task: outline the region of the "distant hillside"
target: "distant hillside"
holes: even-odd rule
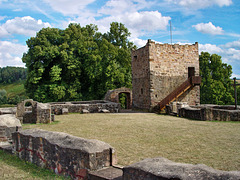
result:
[[[0,107],[3,107],[11,105],[15,105],[19,102],[25,99],[28,99],[24,86],[24,81],[19,81],[10,84],[6,84],[0,83],[0,90],[6,90],[7,94],[6,93],[7,98],[7,102],[3,102],[3,105],[0,101]]]
[[[10,84],[1,84],[0,82],[0,89],[5,89],[7,92],[7,97],[10,98],[17,96],[15,95],[22,96],[26,96],[26,94],[24,86],[24,81],[17,81],[19,82],[15,82]]]

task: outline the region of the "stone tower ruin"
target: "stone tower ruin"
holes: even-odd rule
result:
[[[147,44],[143,47],[136,50],[132,51],[132,84],[133,88],[132,92],[133,96],[132,103],[133,101],[133,108],[152,110],[157,108],[157,111],[164,109],[166,105],[173,101],[186,102],[190,105],[195,105],[200,103],[200,87],[197,85],[200,85],[201,79],[199,76],[199,64],[198,43],[190,45],[182,45],[176,44],[172,45],[168,44],[158,44],[150,40],[148,40]]]

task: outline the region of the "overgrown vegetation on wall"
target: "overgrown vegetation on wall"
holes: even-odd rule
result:
[[[200,87],[201,93],[200,100],[201,98],[201,104],[216,104],[221,105],[234,104],[234,90],[233,85],[232,87],[233,82],[230,78],[232,74],[232,69],[231,65],[227,65],[227,64],[222,62],[221,57],[220,55],[214,54],[211,55],[207,52],[202,52],[199,58],[200,64],[200,74],[202,78],[202,82]],[[240,89],[239,87],[238,91],[239,97],[240,95]]]
[[[107,90],[122,87],[131,87],[131,49],[134,48],[133,43],[129,42],[127,38],[131,35],[128,30],[122,23],[113,22],[115,23],[111,23],[110,31],[104,34],[100,33],[95,25],[87,25],[83,28],[78,24],[71,24],[64,30],[53,28],[44,28],[38,32],[36,36],[29,39],[27,43],[29,49],[27,53],[23,55],[22,61],[27,64],[26,65],[28,73],[25,87],[29,97],[41,102],[56,101],[79,100],[83,100],[102,99]]]

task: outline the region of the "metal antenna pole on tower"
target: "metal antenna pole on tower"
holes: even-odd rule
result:
[[[170,33],[171,45],[172,43],[172,24],[170,19]]]

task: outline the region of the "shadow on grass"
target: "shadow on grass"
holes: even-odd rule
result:
[[[170,115],[163,113],[162,114],[158,114],[158,115],[163,116],[173,116],[174,117],[186,119],[190,121],[199,121],[213,123],[240,123],[240,121],[225,121],[211,120],[213,121],[207,120],[202,120],[189,118],[183,117],[181,117],[177,115],[176,116]]]
[[[31,125],[34,125],[47,126],[55,125],[61,122],[59,121],[55,121],[48,124],[44,123],[33,124],[35,123],[30,124],[32,123],[22,124],[22,127],[25,129],[29,127],[29,129]]]
[[[18,157],[7,153],[0,150],[0,165],[1,167],[1,162],[3,162],[11,166],[24,171],[29,174],[30,177],[42,179],[51,179],[62,180],[67,178],[63,177],[57,175],[53,172],[47,169],[42,168],[37,166],[36,165],[29,162],[24,161],[19,158]],[[68,177],[67,179],[69,179]]]

